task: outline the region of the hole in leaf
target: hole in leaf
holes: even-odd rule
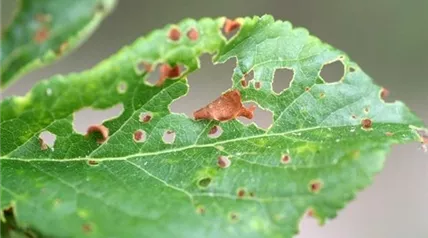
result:
[[[145,80],[147,84],[152,85],[156,85],[160,78],[160,73],[159,66],[153,66],[155,67],[150,69],[152,70],[146,72],[149,72],[148,75],[144,76],[146,77]],[[153,67],[152,65],[151,67]]]
[[[225,36],[227,40],[229,40],[234,36],[236,35],[239,30],[241,25],[238,21],[229,19],[226,19],[223,26],[222,32],[224,36]]]
[[[108,109],[100,109],[84,108],[74,113],[73,128],[75,132],[82,134],[86,134],[88,128],[92,125],[102,124],[102,122],[108,119],[114,118],[118,116],[122,113],[123,109],[123,104],[118,104]]]
[[[119,94],[123,94],[126,93],[127,89],[127,83],[123,81],[120,81],[117,86],[117,90]]]
[[[210,184],[212,180],[211,178],[207,177],[205,178],[203,178],[198,181],[198,185],[202,188],[207,188]]]
[[[225,156],[219,156],[217,161],[217,165],[221,168],[228,168],[231,164],[231,162],[229,158]]]
[[[351,72],[352,73],[356,71],[356,69],[355,68],[351,66],[350,68],[349,66],[349,72]]]
[[[252,69],[250,72],[246,73],[242,79],[241,78],[241,83],[242,87],[246,88],[251,82],[252,81],[254,80],[254,72]]]
[[[208,136],[211,138],[217,138],[221,135],[223,131],[221,127],[217,125],[216,125],[212,127],[208,133]]]
[[[241,117],[237,118],[239,121],[245,125],[249,125],[253,122],[259,127],[265,129],[267,129],[272,125],[273,121],[273,114],[272,112],[268,110],[264,110],[259,107],[254,103],[248,102],[249,103],[244,103],[244,107],[249,108],[253,107],[257,108],[254,111],[253,115],[254,115],[252,119],[249,119],[245,117]]]
[[[144,142],[146,139],[146,132],[143,130],[138,130],[134,132],[133,137],[134,141],[139,142]]]
[[[148,62],[142,61],[139,61],[135,67],[136,73],[137,75],[141,75],[145,73],[151,73],[153,70],[153,65]]]
[[[207,105],[224,92],[230,88],[230,83],[222,83],[231,78],[231,74],[235,65],[234,61],[230,60],[223,64],[214,65],[211,60],[211,56],[205,53],[201,58],[201,68],[191,73],[188,77],[188,82],[190,86],[188,94],[185,96],[180,98],[172,103],[170,107],[171,111],[177,113],[184,113],[191,118],[193,118],[193,112]]]
[[[174,131],[170,130],[166,130],[163,135],[163,136],[162,140],[163,138],[164,143],[169,144],[170,144],[174,143],[176,135],[176,133]]]
[[[46,131],[40,132],[39,139],[41,150],[46,150],[49,148],[53,148],[56,139],[56,135],[51,133],[52,132]]]
[[[325,64],[324,64],[321,70],[320,75],[325,82],[330,83],[339,82],[344,76],[344,65],[342,61],[338,60],[335,61],[331,63]]]
[[[192,27],[192,28],[188,30],[187,34],[186,34],[188,38],[192,41],[194,41],[198,40],[199,36],[199,34],[196,28]]]
[[[145,123],[150,122],[153,116],[151,112],[143,112],[141,113],[140,114],[139,118],[140,122],[141,122]]]
[[[280,69],[276,69],[274,78],[272,86],[274,91],[275,92],[279,94],[289,87],[290,87],[290,84],[294,76],[294,72],[292,69],[284,68],[278,68]]]

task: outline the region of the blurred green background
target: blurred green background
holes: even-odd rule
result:
[[[116,10],[112,13],[88,41],[78,50],[57,63],[28,75],[2,92],[2,96],[23,95],[38,81],[54,74],[79,71],[89,68],[118,50],[123,46],[148,33],[152,30],[188,17],[194,18],[223,16],[232,17],[271,14],[277,19],[289,20],[296,26],[305,28],[324,41],[344,51],[366,71],[374,79],[377,84],[386,87],[391,92],[390,100],[398,99],[403,101],[428,123],[428,0],[360,0],[356,1],[342,0],[238,0],[234,1],[220,0],[214,1],[192,0],[177,1],[155,0],[120,0]],[[356,238],[401,237],[428,238],[428,153],[424,153],[418,144],[394,147],[383,172],[376,177],[373,185],[358,195],[356,200],[347,205],[337,218],[320,228],[313,219],[303,219],[299,238],[345,237]],[[235,63],[230,61],[223,65],[213,66],[209,61],[210,57],[203,57],[202,70],[189,76],[191,87],[189,95],[172,107],[175,112],[184,112],[188,114],[214,99],[230,86],[230,77]],[[99,122],[106,117],[117,114],[121,109],[113,109],[103,113],[86,110],[79,114],[75,125],[77,129],[85,130],[88,124]],[[1,13],[2,27],[10,20],[17,1],[11,0],[2,0]],[[269,124],[269,118],[263,116],[255,120],[261,124]]]

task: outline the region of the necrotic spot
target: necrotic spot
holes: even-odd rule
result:
[[[287,154],[286,154],[282,156],[281,159],[281,163],[286,164],[290,163],[291,159],[289,155]]]
[[[361,124],[363,129],[368,130],[372,128],[372,121],[370,119],[366,118],[366,119],[361,120]]]
[[[134,141],[139,142],[144,142],[146,138],[146,134],[145,131],[141,130],[137,130],[136,132],[135,130],[133,137]]]
[[[187,32],[187,36],[190,40],[195,41],[198,39],[199,35],[198,31],[194,28],[192,28]]]
[[[231,164],[231,162],[228,157],[224,156],[219,156],[217,161],[217,165],[221,168],[228,168]]]
[[[152,113],[150,112],[141,112],[139,118],[140,122],[146,123],[150,121],[152,118]]]
[[[223,131],[221,127],[217,125],[216,125],[212,127],[209,132],[208,135],[211,138],[217,138],[221,135]]]

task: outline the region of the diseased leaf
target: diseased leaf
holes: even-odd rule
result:
[[[18,10],[11,25],[2,33],[1,46],[1,87],[4,87],[22,75],[30,71],[48,64],[56,60],[80,45],[96,28],[104,18],[114,7],[116,0],[20,0],[18,3]]]
[[[35,86],[26,96],[4,99],[1,109],[1,182],[2,208],[13,207],[18,224],[47,236],[79,237],[85,235],[96,237],[291,237],[297,232],[299,219],[307,213],[323,221],[334,216],[361,189],[370,183],[374,174],[380,171],[391,144],[423,141],[416,129],[424,125],[402,102],[386,103],[380,98],[381,89],[345,54],[309,35],[305,29],[292,27],[288,22],[276,21],[270,16],[250,18],[239,18],[232,23],[241,30],[229,40],[221,33],[226,18],[193,20],[188,19],[154,32],[91,69],[82,73],[54,77]],[[262,108],[273,112],[273,124],[266,131],[253,124],[246,126],[235,120],[195,120],[169,111],[169,105],[188,91],[186,76],[199,67],[199,56],[204,53],[215,54],[215,62],[221,63],[235,56],[237,65],[233,73],[231,89],[240,92],[243,101],[253,101]],[[125,110],[121,115],[91,129],[88,135],[79,134],[72,130],[73,113],[85,107],[104,109],[122,103]],[[337,60],[344,65],[344,76],[338,83],[325,83],[319,74],[323,66]],[[293,69],[294,77],[289,88],[278,94],[271,89],[275,71],[281,68]],[[145,80],[157,66],[165,64],[159,86],[150,85]],[[39,134],[47,130],[57,136],[51,149],[39,141]],[[241,84],[241,80],[253,70],[255,78],[247,84]],[[171,74],[173,68],[187,67],[185,72]],[[231,21],[227,21],[224,33],[230,33]],[[220,130],[221,135],[210,136]],[[166,141],[164,135],[173,135]]]

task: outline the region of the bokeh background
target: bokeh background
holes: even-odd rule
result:
[[[116,9],[105,21],[87,42],[76,51],[59,62],[29,74],[3,92],[2,97],[14,95],[23,95],[37,82],[54,74],[76,72],[89,68],[152,30],[188,17],[195,18],[224,16],[233,17],[272,14],[275,18],[290,21],[296,26],[304,27],[324,41],[344,51],[381,85],[390,90],[390,100],[402,100],[428,123],[428,0],[422,0],[323,0],[219,0],[213,1],[199,0],[168,1],[164,0],[120,0]],[[373,185],[358,194],[357,198],[340,211],[338,217],[320,228],[314,219],[306,218],[302,220],[299,238],[344,238],[378,238],[382,237],[395,238],[409,237],[416,238],[428,238],[428,153],[423,152],[418,143],[408,145],[394,146],[383,171],[375,177]],[[191,114],[193,110],[203,106],[217,97],[230,86],[230,79],[235,62],[230,61],[223,65],[213,65],[208,56],[204,56],[201,70],[189,76],[191,88],[188,96],[174,103],[172,111]],[[89,124],[98,123],[121,112],[117,107],[103,112],[86,109],[76,114],[76,130],[84,132]],[[9,21],[16,4],[16,0],[1,0],[1,20],[3,26]],[[269,115],[261,113],[255,120],[264,127],[270,123]]]

